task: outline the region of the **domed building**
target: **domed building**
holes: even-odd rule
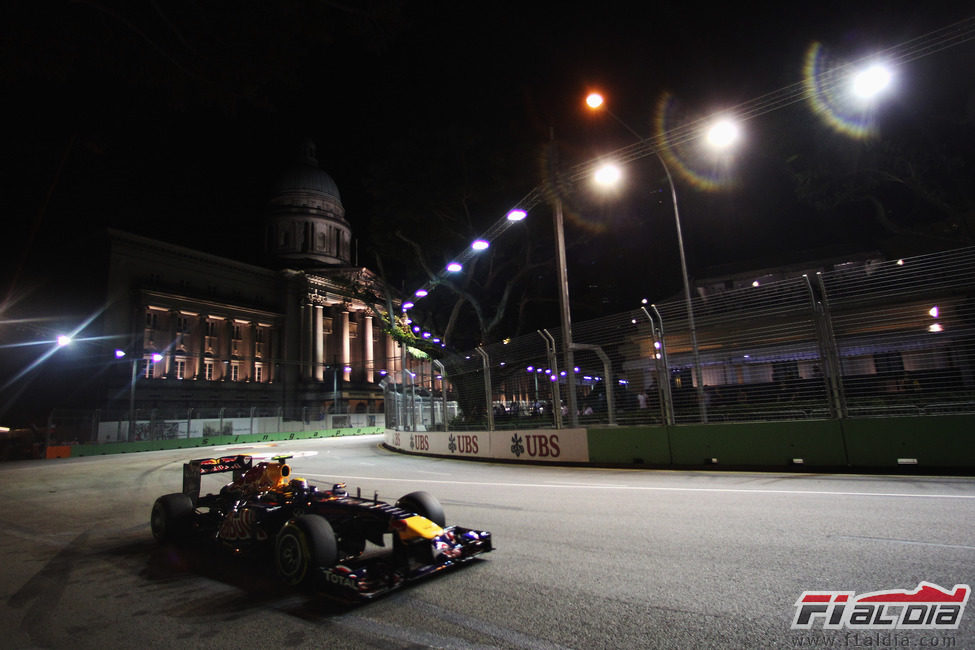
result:
[[[227,434],[227,421],[240,417],[322,421],[323,428],[349,426],[382,426],[384,405],[382,379],[402,368],[403,349],[383,331],[386,290],[370,270],[352,265],[352,233],[336,183],[318,164],[314,142],[304,142],[296,158],[271,187],[265,210],[267,266],[255,266],[122,231],[109,230],[110,257],[108,306],[102,320],[106,340],[123,360],[108,387],[98,438],[106,439],[106,417],[117,423],[116,439],[140,439],[178,436],[198,414],[220,415],[213,426]],[[361,296],[376,296],[375,304]],[[239,431],[233,422],[228,431]]]
[[[345,217],[345,212],[338,189],[333,179],[319,167],[314,143],[306,140],[294,165],[287,169],[275,185],[266,209],[267,223],[267,251],[273,264],[278,267],[298,268],[308,270],[338,266],[348,266],[351,262],[351,228]]]

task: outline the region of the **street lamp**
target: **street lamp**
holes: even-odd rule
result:
[[[702,422],[707,422],[707,410],[704,395],[702,370],[691,295],[675,185],[669,168],[664,159],[648,140],[633,129],[614,113],[605,106],[604,98],[598,93],[590,93],[586,99],[587,105],[594,110],[603,110],[647,147],[659,161],[665,172],[670,189],[675,221],[689,330],[693,354],[699,412]],[[737,126],[729,120],[723,119],[715,123],[709,130],[707,135],[708,141],[715,145],[728,146],[738,138]],[[603,167],[602,180],[610,178]]]
[[[890,68],[881,63],[874,63],[854,74],[851,80],[851,88],[854,95],[861,100],[869,101],[881,94],[890,86],[893,76]]]
[[[131,360],[131,370],[129,400],[129,420],[128,441],[133,441],[134,428],[135,424],[135,393],[137,378],[139,357],[133,356]],[[123,360],[127,355],[126,350],[116,349],[114,352],[116,359]],[[161,361],[163,357],[158,353],[153,353],[151,357],[152,363],[157,363]]]
[[[739,128],[736,122],[726,118],[722,118],[714,122],[707,132],[706,138],[710,146],[717,149],[724,149],[731,146],[738,140],[740,132]]]

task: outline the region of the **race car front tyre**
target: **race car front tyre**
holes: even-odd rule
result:
[[[319,515],[307,514],[291,519],[278,533],[275,545],[275,561],[278,574],[288,584],[294,586],[310,583],[316,568],[332,566],[337,562],[338,556],[337,542],[333,529],[327,520]]]
[[[442,506],[436,498],[427,492],[421,491],[416,491],[408,494],[402,497],[397,501],[396,506],[402,509],[424,517],[435,523],[442,528],[446,526],[446,520],[444,511]]]
[[[155,502],[152,508],[150,518],[150,526],[154,537],[159,543],[177,542],[186,537],[190,531],[194,507],[191,498],[187,495],[180,493],[174,493],[159,497]]]

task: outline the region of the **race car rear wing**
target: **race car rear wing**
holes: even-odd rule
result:
[[[199,499],[201,487],[201,477],[204,475],[227,472],[233,472],[233,477],[235,481],[242,477],[252,466],[252,457],[248,455],[236,455],[232,456],[192,460],[183,465],[183,486],[182,493],[190,496],[195,506]]]

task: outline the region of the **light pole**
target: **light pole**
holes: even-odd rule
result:
[[[702,369],[691,294],[675,184],[669,168],[664,159],[648,140],[641,135],[605,106],[604,98],[599,93],[591,93],[586,99],[587,104],[592,110],[602,109],[628,131],[656,157],[665,172],[671,195],[678,245],[689,332],[693,354],[697,399],[701,421],[705,423],[708,421],[706,400],[704,394]],[[709,141],[718,146],[727,146],[736,138],[736,128],[729,122],[723,121],[714,125],[708,135]]]
[[[128,441],[132,442],[134,438],[135,420],[135,394],[138,371],[138,366],[139,358],[133,354],[130,364],[131,368],[129,395],[129,418]],[[116,349],[115,354],[116,358],[121,360],[128,355],[123,349]],[[151,356],[153,363],[157,363],[162,360],[162,355],[154,352]]]
[[[556,146],[553,129],[551,141],[553,152],[551,159],[554,163],[553,177],[556,184],[554,195],[553,215],[555,234],[558,272],[560,309],[562,337],[562,345],[563,357],[566,371],[567,407],[571,427],[578,427],[578,416],[576,405],[574,362],[567,270],[564,230],[563,209],[559,184],[559,173],[557,157],[554,150]],[[561,404],[553,404],[553,408],[561,409]]]
[[[574,362],[568,282],[567,273],[562,202],[558,195],[555,200],[554,213],[554,220],[557,248],[557,261],[559,276],[562,338],[562,350],[566,370],[567,406],[571,427],[578,427],[578,416],[576,405]],[[553,406],[561,410],[561,403]]]

